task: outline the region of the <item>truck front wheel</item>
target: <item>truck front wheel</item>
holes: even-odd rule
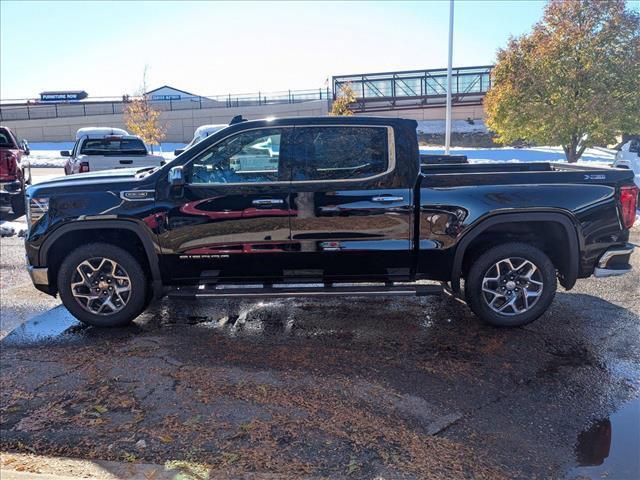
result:
[[[60,267],[57,280],[58,290],[63,303],[72,315],[86,324],[102,327],[110,327],[125,326],[134,320],[144,309],[148,282],[140,264],[130,253],[119,247],[104,243],[93,243],[76,248],[65,258]]]
[[[522,243],[509,243],[494,247],[483,253],[473,262],[465,281],[465,294],[467,302],[473,312],[486,323],[496,326],[522,326],[535,320],[544,313],[551,303],[555,295],[557,283],[555,267],[547,255],[542,251],[534,246]]]

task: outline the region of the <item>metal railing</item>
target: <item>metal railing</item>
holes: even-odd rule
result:
[[[357,100],[352,109],[359,111],[374,111],[444,105],[446,96],[447,76],[447,69],[429,69],[395,72],[374,73],[336,76],[332,78],[332,91],[334,100],[341,95],[341,87],[346,84],[350,85],[356,96]],[[491,71],[494,66],[486,66],[462,67],[453,69],[452,88],[452,104],[479,104],[491,85]]]
[[[95,98],[74,102],[43,102],[33,99],[7,100],[0,101],[0,121],[40,119],[97,115],[111,115],[122,114],[128,102],[138,97],[93,97]],[[273,92],[260,92],[254,93],[188,97],[180,100],[149,100],[150,104],[159,111],[166,111],[198,109],[243,107],[285,104],[291,104],[321,100],[330,101],[332,97],[329,87],[306,90],[292,90]]]

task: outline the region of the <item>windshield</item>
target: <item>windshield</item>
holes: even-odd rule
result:
[[[6,129],[0,129],[0,147],[11,148],[15,148],[16,146],[13,141],[12,137]]]
[[[82,146],[80,154],[95,155],[147,155],[147,150],[142,140],[138,139],[105,138],[103,139],[87,139]]]

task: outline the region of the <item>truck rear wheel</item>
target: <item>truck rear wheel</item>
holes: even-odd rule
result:
[[[124,326],[132,322],[144,309],[147,291],[147,280],[140,264],[129,252],[116,246],[104,243],[93,243],[76,248],[64,259],[58,273],[57,286],[63,303],[72,315],[84,323],[95,326],[104,327]]]
[[[555,267],[547,255],[535,246],[522,243],[509,243],[494,247],[480,255],[472,264],[465,282],[465,294],[467,302],[473,312],[486,323],[496,326],[522,326],[535,320],[543,314],[552,302],[555,295],[557,283]]]

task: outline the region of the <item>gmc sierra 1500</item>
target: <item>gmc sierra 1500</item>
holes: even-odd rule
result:
[[[234,122],[189,149],[164,166],[151,169],[121,170],[55,179],[28,188],[30,230],[26,242],[27,259],[35,287],[52,295],[59,294],[66,308],[81,321],[100,326],[126,325],[139,315],[153,299],[166,294],[197,297],[252,297],[314,295],[424,295],[448,290],[455,295],[462,294],[476,315],[493,325],[512,326],[525,324],[539,317],[553,301],[557,281],[569,290],[579,277],[621,275],[630,271],[629,258],[634,247],[626,242],[635,217],[637,192],[631,171],[575,167],[545,163],[438,164],[421,166],[415,121],[372,117],[316,117]]]

